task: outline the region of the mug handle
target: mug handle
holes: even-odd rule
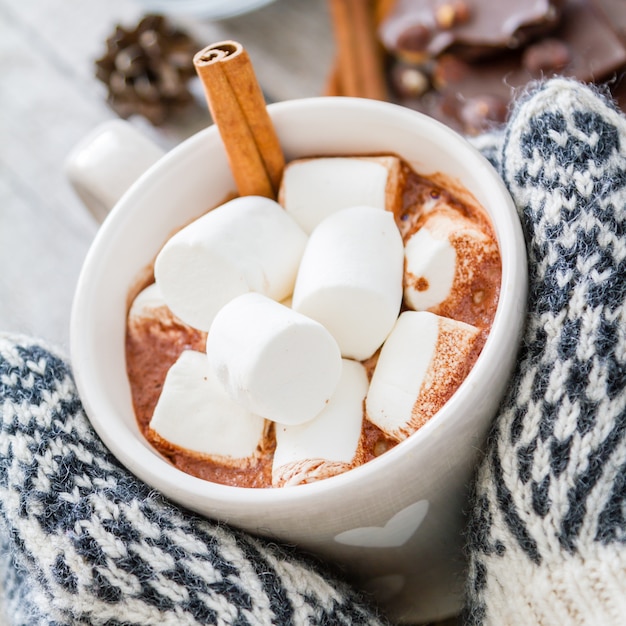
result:
[[[120,119],[116,119],[102,123],[78,143],[70,152],[64,162],[65,173],[70,183],[79,197],[96,220],[100,224],[109,212],[130,186],[152,165],[165,154],[165,151],[141,133],[130,123]]]

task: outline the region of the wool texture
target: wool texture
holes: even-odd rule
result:
[[[3,589],[7,624],[22,625],[207,625],[384,625],[374,609],[331,568],[293,549],[254,537],[202,518],[169,502],[119,465],[90,426],[79,399],[67,361],[40,341],[0,334],[0,579]]]
[[[478,145],[499,170],[516,203],[525,233],[529,271],[528,315],[516,369],[494,425],[475,484],[468,532],[469,570],[465,623],[469,625],[621,625],[626,623],[626,119],[596,90],[565,79],[554,79],[536,87],[516,105],[503,135],[480,139]]]

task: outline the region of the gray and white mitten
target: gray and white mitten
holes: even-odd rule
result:
[[[540,86],[517,105],[498,149],[490,153],[514,198],[525,230],[529,259],[529,311],[517,367],[493,429],[485,458],[477,477],[468,536],[470,559],[466,621],[470,625],[621,625],[626,623],[626,119],[606,100],[591,89],[566,79],[553,79]]]
[[[83,624],[183,626],[202,625],[380,625],[384,622],[361,596],[325,566],[289,548],[255,538],[201,518],[170,503],[120,466],[103,445],[86,419],[66,360],[38,341],[0,334],[0,587],[6,625],[66,625]]]

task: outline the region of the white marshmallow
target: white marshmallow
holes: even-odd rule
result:
[[[295,160],[286,165],[278,197],[279,201],[308,235],[322,220],[338,210],[352,206],[363,205],[392,210],[398,200],[400,192],[400,159],[392,156],[381,156],[377,157],[326,157]]]
[[[230,399],[211,371],[206,354],[186,349],[168,371],[149,427],[165,440],[180,448],[211,457],[217,457],[226,462],[253,457],[262,442],[266,423],[263,418],[253,414]]]
[[[155,311],[167,306],[160,290],[156,283],[152,283],[140,291],[133,300],[128,314],[129,320],[153,317]]]
[[[151,283],[137,294],[133,300],[129,309],[128,316],[128,329],[132,334],[137,327],[141,328],[142,324],[146,322],[157,323],[164,327],[175,325],[188,327],[180,318],[176,317],[167,305],[157,284]]]
[[[207,355],[213,370],[230,397],[252,412],[274,421],[286,424],[298,424],[312,419],[324,408],[334,392],[341,374],[341,356],[336,341],[322,325],[260,294],[249,293],[237,297],[222,308],[216,316],[207,337]]]
[[[349,469],[354,465],[361,434],[363,418],[363,403],[368,387],[368,378],[364,365],[355,361],[344,359],[342,363],[342,372],[339,384],[329,403],[315,418],[303,424],[289,426],[280,424],[276,425],[276,447],[273,460],[272,481],[274,486],[286,486],[310,482],[331,476]]]
[[[366,417],[393,439],[401,441],[417,430],[439,410],[461,383],[467,372],[469,357],[480,331],[473,326],[427,312],[405,311],[399,317],[397,322],[382,348],[372,378],[366,401]]]
[[[293,296],[293,308],[323,324],[337,340],[344,357],[362,360],[369,357],[380,347],[396,321],[402,301],[403,251],[402,239],[391,212],[360,206],[341,210],[325,219],[310,236],[300,265]]]
[[[155,276],[164,298],[171,310],[186,323],[201,330],[208,331],[215,315],[220,308],[234,297],[250,291],[262,293],[277,300],[287,297],[292,291],[298,266],[306,243],[306,235],[278,203],[267,198],[248,196],[232,200],[214,209],[179,231],[164,245],[155,262]]]
[[[452,246],[447,238],[443,239],[435,237],[427,227],[423,227],[410,237],[405,246],[405,283],[404,294],[408,305],[415,310],[425,310],[437,305],[446,300],[452,289],[456,267],[456,251]]]
[[[479,229],[475,224],[452,209],[432,212],[427,218],[423,226],[408,239],[405,246],[405,262],[404,295],[407,305],[414,310],[425,310],[433,308],[448,300],[453,293],[459,294],[470,289],[475,273],[475,268],[480,265],[483,256],[496,250],[495,241]]]

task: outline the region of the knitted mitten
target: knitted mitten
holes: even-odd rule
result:
[[[495,423],[477,479],[469,530],[470,569],[466,623],[473,625],[623,625],[626,618],[626,120],[608,101],[588,88],[561,78],[542,85],[517,105],[500,144],[493,142],[489,157],[496,162],[518,208],[525,232],[529,259],[529,311],[516,371]]]
[[[120,466],[94,433],[83,411],[67,363],[57,354],[37,341],[0,335],[0,580],[7,624],[40,625],[97,624],[120,625],[262,625],[277,624],[374,625],[383,623],[356,592],[310,558],[270,542],[254,538],[199,517],[168,502]]]

